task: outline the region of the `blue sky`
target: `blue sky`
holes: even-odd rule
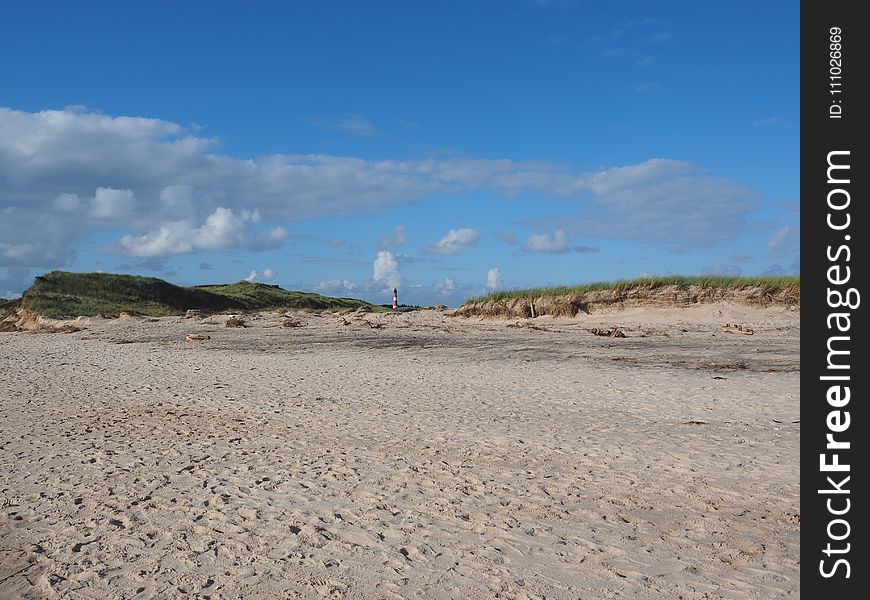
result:
[[[457,305],[466,297],[495,289],[673,273],[786,274],[799,269],[799,3],[573,2],[569,0],[506,0],[497,2],[14,3],[5,7],[0,32],[0,295],[14,296],[30,285],[34,276],[52,269],[137,273],[186,285],[249,279],[386,303],[397,285],[404,303]]]

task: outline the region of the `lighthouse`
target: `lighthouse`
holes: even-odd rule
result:
[[[392,307],[393,309],[397,309],[398,305],[397,300],[397,288],[394,288],[393,293],[393,300]]]

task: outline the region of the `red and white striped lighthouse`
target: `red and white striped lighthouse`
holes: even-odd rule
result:
[[[398,305],[397,300],[397,288],[394,288],[393,293],[393,302],[392,307],[393,309],[397,309]]]

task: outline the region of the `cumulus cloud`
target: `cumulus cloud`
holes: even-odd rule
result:
[[[267,229],[259,232],[253,236],[250,242],[250,247],[256,251],[260,251],[280,248],[284,243],[288,236],[287,230],[282,227],[274,227],[276,228]]]
[[[442,297],[446,297],[450,296],[455,292],[456,288],[456,283],[454,279],[446,278],[436,283],[433,287],[433,291],[437,294]]]
[[[567,236],[564,230],[560,229],[551,234],[531,234],[523,246],[524,251],[536,253],[564,253],[569,251],[569,246]]]
[[[274,270],[270,268],[266,268],[261,271],[252,270],[249,276],[245,278],[245,281],[252,282],[262,282],[269,281],[275,278],[278,273]]]
[[[502,279],[502,273],[500,269],[496,267],[489,269],[487,274],[486,285],[490,290],[494,290],[501,287]]]
[[[587,235],[685,247],[708,246],[743,233],[747,213],[755,209],[757,194],[730,181],[707,176],[695,165],[662,159],[591,173],[580,172],[567,165],[460,157],[411,160],[374,160],[313,154],[276,154],[242,160],[219,153],[216,140],[200,137],[176,123],[151,118],[110,116],[78,109],[31,112],[0,108],[0,266],[57,267],[70,262],[75,241],[98,230],[122,226],[130,230],[110,249],[135,255],[190,252],[238,243],[236,237],[219,230],[210,244],[205,230],[196,244],[183,240],[220,208],[236,216],[258,210],[268,222],[372,213],[427,197],[487,189],[509,197],[531,191],[570,198],[577,206],[577,214],[555,218],[546,228],[565,230],[568,235]]]
[[[90,207],[89,216],[99,219],[122,219],[132,216],[135,206],[135,197],[133,192],[128,189],[119,189],[99,187],[96,191]]]
[[[396,257],[392,252],[385,250],[381,250],[378,254],[373,264],[373,280],[377,283],[384,284],[389,288],[397,288],[402,284],[403,279],[399,270],[400,269],[399,262]]]
[[[221,250],[238,246],[244,236],[245,230],[249,223],[255,222],[260,219],[257,213],[244,210],[237,214],[228,208],[218,207],[212,214],[208,216],[203,224],[197,227],[189,221],[181,221],[164,224],[154,230],[138,236],[124,235],[115,247],[123,255],[138,257],[158,257],[182,254],[197,250]]]
[[[325,294],[334,294],[339,293],[343,294],[352,292],[356,290],[358,286],[354,283],[346,279],[332,279],[330,280],[322,281],[313,287],[314,291]]]
[[[459,229],[451,229],[437,242],[429,246],[426,251],[436,254],[445,255],[455,255],[465,248],[475,244],[480,240],[480,233],[478,230],[469,228],[461,228]]]
[[[386,234],[381,236],[377,246],[381,249],[387,249],[397,247],[403,245],[406,241],[406,231],[404,225],[399,225],[394,230],[392,234]]]

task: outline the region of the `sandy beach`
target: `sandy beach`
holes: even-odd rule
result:
[[[278,312],[245,316],[247,327],[225,327],[227,317],[86,319],[73,322],[81,331],[60,334],[0,333],[0,598],[181,598],[307,598],[764,599],[799,595],[799,311],[718,304],[681,309],[634,309],[563,318],[495,320],[461,319],[433,310],[399,314],[293,314],[294,328]],[[589,329],[619,327],[625,338],[597,337]],[[752,329],[753,335],[720,331],[721,325],[737,323]]]

